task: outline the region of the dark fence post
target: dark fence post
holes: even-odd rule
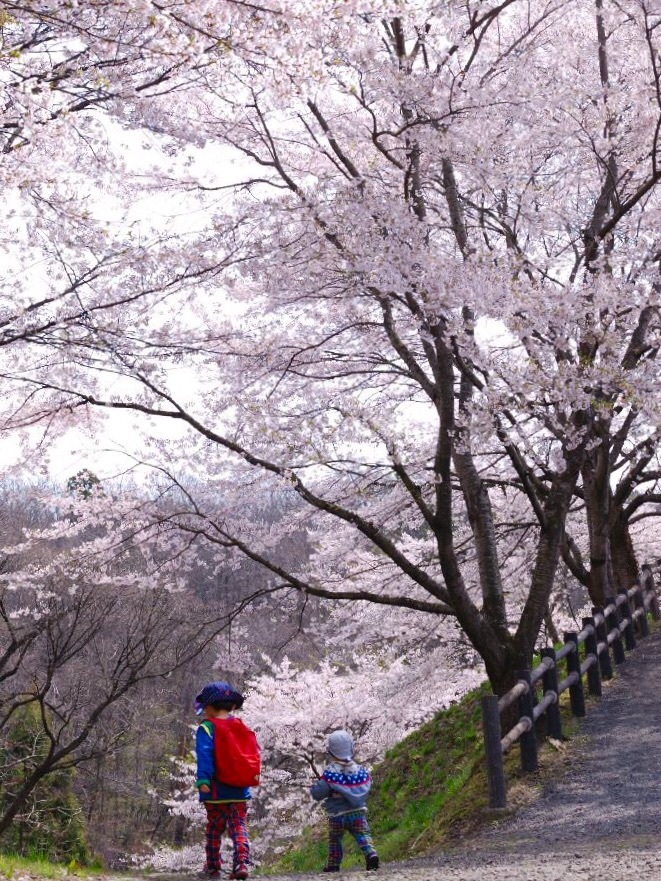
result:
[[[602,620],[601,623],[596,625],[597,638],[599,642],[603,642],[606,647],[599,656],[599,661],[601,676],[602,680],[610,680],[613,676],[613,671],[610,654],[610,647],[607,638],[607,626],[604,614],[603,609],[599,607],[592,607],[592,614],[594,617],[601,616]]]
[[[585,716],[585,705],[580,667],[577,636],[576,632],[569,632],[564,634],[564,643],[574,642],[574,650],[569,652],[566,657],[568,674],[576,673],[576,682],[569,686],[571,711],[576,716],[581,717]]]
[[[500,726],[500,714],[498,706],[498,697],[494,695],[484,695],[482,699],[482,717],[487,769],[490,808],[504,808],[506,804],[506,788]]]
[[[595,658],[595,662],[587,669],[587,676],[588,690],[591,695],[598,696],[602,695],[601,679],[595,622],[593,617],[586,617],[582,619],[582,628],[592,628],[592,632],[587,635],[585,640],[586,654],[592,654]]]
[[[619,628],[620,617],[615,606],[615,599],[613,596],[605,598],[606,607],[611,606],[615,608],[611,611],[607,617],[607,630],[609,634],[613,630],[617,630],[617,635],[612,644],[613,656],[616,666],[625,662],[626,658]]]
[[[549,657],[553,662],[553,666],[544,672],[542,680],[543,688],[545,693],[551,691],[556,693],[556,701],[547,707],[546,714],[547,736],[555,738],[562,739],[562,732],[561,719],[559,706],[558,683],[556,655],[555,649],[551,648],[545,648],[540,651],[542,659]]]
[[[523,680],[528,684],[528,691],[518,698],[518,704],[519,718],[529,717],[532,723],[530,729],[520,736],[521,767],[524,772],[536,771],[538,767],[537,756],[537,747],[533,713],[533,699],[530,670],[525,669],[518,672],[518,679]]]
[[[628,619],[628,623],[624,630],[625,644],[627,651],[631,651],[636,647],[636,643],[631,606],[629,602],[628,593],[627,589],[622,589],[617,592],[623,598],[620,606],[623,618],[623,620]]]
[[[634,595],[634,606],[635,610],[640,612],[636,619],[638,629],[640,637],[643,638],[649,636],[649,627],[647,619],[647,614],[644,602],[643,587],[639,579],[636,583],[636,592]]]

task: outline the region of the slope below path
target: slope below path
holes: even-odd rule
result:
[[[566,770],[544,786],[537,800],[516,814],[505,819],[453,850],[416,860],[384,866],[378,875],[403,876],[412,881],[554,881],[611,879],[615,881],[661,881],[661,632],[657,632],[639,644],[619,669],[617,679],[605,688],[603,698],[591,703],[581,729],[580,743],[570,751]]]

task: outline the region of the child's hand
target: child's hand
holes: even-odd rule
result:
[[[209,785],[205,784],[201,784],[199,787],[199,791],[202,793],[206,793],[205,794],[210,792],[210,788]]]

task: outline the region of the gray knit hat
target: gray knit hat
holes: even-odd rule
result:
[[[327,744],[327,748],[330,755],[341,761],[348,761],[352,759],[354,750],[352,737],[346,730],[336,730],[329,735]]]

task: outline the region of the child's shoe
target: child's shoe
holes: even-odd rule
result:
[[[230,875],[230,879],[236,879],[236,881],[245,881],[248,877],[248,868],[243,864],[238,864],[234,869]]]
[[[326,873],[331,872],[339,872],[339,866],[325,866],[322,870],[322,872]]]
[[[220,870],[210,870],[205,863],[203,868],[198,875],[198,878],[204,881],[207,879],[220,879]]]
[[[370,854],[366,857],[366,871],[373,871],[378,870],[379,866],[379,858],[377,852]]]

